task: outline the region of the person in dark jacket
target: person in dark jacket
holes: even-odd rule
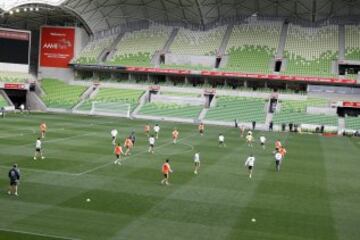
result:
[[[10,180],[10,184],[8,192],[9,195],[15,194],[13,195],[18,196],[18,186],[20,179],[20,171],[17,165],[18,164],[14,164],[12,168],[10,170],[8,174],[9,180]]]

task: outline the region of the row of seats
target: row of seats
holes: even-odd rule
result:
[[[76,105],[80,100],[81,95],[83,94],[87,87],[80,86],[70,85],[62,81],[53,79],[43,79],[41,82],[41,86],[44,91],[47,94],[41,97],[48,108],[55,108],[70,109]]]
[[[338,59],[339,37],[338,25],[333,25],[317,28],[306,27],[290,24],[288,30],[284,55],[287,60],[285,73],[288,74],[309,75],[316,76],[329,76],[333,75],[331,72],[332,61]]]
[[[276,124],[290,123],[297,124],[314,124],[325,125],[338,126],[338,118],[335,116],[322,115],[314,114],[310,114],[306,113],[308,107],[328,107],[329,105],[328,101],[324,99],[309,99],[304,101],[296,100],[281,100],[279,103],[281,104],[280,111],[276,113],[273,118],[273,122]]]
[[[79,106],[78,110],[85,110],[83,111],[91,110],[92,106],[92,102],[94,102],[103,103],[100,105],[105,106],[107,102],[108,104],[109,102],[109,106],[113,105],[110,103],[115,103],[120,105],[123,104],[130,104],[130,110],[133,111],[136,107],[138,105],[139,99],[143,93],[143,91],[141,90],[122,89],[110,88],[100,88],[95,97],[91,99],[86,100],[81,106]]]
[[[170,48],[170,52],[174,54],[183,55],[211,56],[215,56],[217,53],[223,39],[225,32],[227,28],[226,26],[220,26],[207,31],[194,31],[184,28],[180,28],[175,39]]]
[[[176,104],[154,103],[146,103],[140,110],[139,114],[157,116],[169,117],[190,118],[198,118],[199,115],[203,108],[202,106],[182,105]]]
[[[99,56],[105,49],[109,49],[113,43],[117,36],[116,35],[112,35],[107,37],[95,40],[89,42],[81,52],[79,56],[75,61],[75,63],[82,64],[96,64]]]
[[[1,94],[0,95],[0,108],[5,107],[3,106],[8,106],[8,103],[7,102]]]
[[[346,117],[345,120],[345,124],[346,128],[356,130],[360,130],[360,117]]]
[[[253,22],[234,26],[234,27],[227,46],[226,53],[229,57],[228,63],[226,65],[222,70],[259,73],[267,73],[271,72],[270,64],[271,60],[275,55],[279,42],[281,30],[282,22],[266,22],[261,21],[257,22]]]
[[[348,25],[346,26],[345,27],[345,58],[349,60],[360,60],[360,26],[358,25]]]
[[[18,83],[22,83],[26,82],[30,79],[30,75],[26,73],[13,72],[1,71],[0,72],[0,82],[7,82]]]
[[[110,63],[115,64],[125,65],[132,66],[150,66],[151,59],[154,53],[162,49],[167,41],[173,28],[161,25],[152,25],[147,29],[131,32],[125,34],[117,45],[116,50],[113,57],[110,61]]]
[[[255,121],[261,123],[265,123],[266,116],[265,105],[267,100],[259,98],[237,97],[221,96],[217,98],[217,102],[216,107],[210,108],[206,116],[206,120],[227,121],[232,122],[235,118],[240,122],[250,122]]]

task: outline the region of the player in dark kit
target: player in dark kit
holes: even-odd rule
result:
[[[9,195],[15,194],[13,195],[18,196],[18,186],[20,179],[20,171],[17,166],[17,164],[14,164],[12,168],[10,170],[8,174],[9,180],[10,180],[10,184],[8,192]]]
[[[135,131],[133,130],[130,135],[129,138],[132,142],[134,147],[135,147],[136,136],[135,135]]]

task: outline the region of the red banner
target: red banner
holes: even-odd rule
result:
[[[26,85],[25,84],[9,83],[5,83],[4,85],[4,89],[20,90],[22,90],[26,89]]]
[[[360,108],[360,102],[354,102],[344,101],[343,103],[343,107],[352,108]]]
[[[136,67],[127,67],[126,70],[130,72],[156,73],[170,74],[183,75],[198,75],[202,76],[223,77],[231,77],[242,78],[261,79],[278,80],[287,81],[298,81],[319,83],[336,84],[349,84],[353,85],[357,84],[357,81],[352,79],[325,78],[323,77],[299,76],[286,75],[274,74],[258,74],[235,72],[209,71],[196,71],[188,70],[168,69],[158,68]]]
[[[45,67],[68,68],[68,65],[74,56],[75,28],[55,27],[42,27],[41,32],[40,58],[40,66]]]
[[[30,33],[28,32],[24,32],[12,30],[11,31],[0,29],[0,38],[9,39],[19,40],[28,41],[30,38]]]

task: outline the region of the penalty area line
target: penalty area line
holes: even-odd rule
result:
[[[65,240],[81,240],[80,238],[76,238],[63,236],[54,235],[42,233],[38,233],[34,232],[26,231],[11,229],[4,228],[0,228],[0,231],[12,233],[16,233],[20,234],[36,236],[41,237],[51,238]]]

